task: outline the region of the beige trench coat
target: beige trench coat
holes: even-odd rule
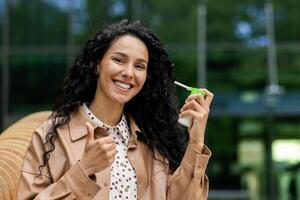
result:
[[[51,126],[51,121],[49,120],[43,123],[33,134],[31,143],[26,153],[21,173],[17,195],[17,199],[39,199],[43,200],[58,199],[84,199],[105,200],[109,200],[110,182],[110,167],[96,174],[96,182],[90,179],[82,168],[79,161],[84,151],[87,132],[85,122],[90,121],[80,106],[79,106],[73,114],[69,123],[58,129],[58,136],[55,142],[55,149],[51,154],[49,162],[47,167],[42,168],[42,176],[36,177],[39,173],[39,166],[43,163],[42,158],[45,139],[45,136]],[[140,131],[132,118],[130,121],[131,136],[128,147],[128,156],[137,174],[137,199],[142,200],[200,200],[207,199],[208,191],[208,179],[205,173],[206,167],[211,154],[210,150],[205,146],[201,152],[190,144],[188,145],[184,156],[180,165],[173,174],[168,173],[168,167],[161,155],[156,151],[152,152],[146,145],[137,139],[137,135]],[[99,133],[100,128],[93,124],[95,133]]]

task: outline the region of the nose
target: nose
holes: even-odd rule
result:
[[[131,79],[133,76],[133,72],[134,74],[133,69],[134,71],[134,66],[130,64],[129,64],[125,66],[122,71],[122,77],[129,79]]]

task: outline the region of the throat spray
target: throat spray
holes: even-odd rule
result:
[[[195,94],[199,94],[203,96],[205,96],[205,92],[202,90],[198,88],[192,87],[190,87],[176,81],[174,83],[178,86],[179,86],[189,91],[190,93],[190,95]],[[186,116],[184,117],[179,117],[178,122],[179,123],[184,126],[189,127],[187,128],[191,127],[192,122],[192,118],[190,116]]]

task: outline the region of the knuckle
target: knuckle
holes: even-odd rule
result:
[[[91,148],[93,146],[93,142],[91,141],[87,141],[85,146],[87,147],[85,148]]]
[[[109,153],[107,152],[106,151],[104,155],[105,159],[110,160],[111,157]]]
[[[106,150],[106,146],[103,144],[99,145],[98,146],[98,150],[102,151],[100,152],[105,152]]]
[[[197,103],[196,99],[194,99],[191,101],[193,105],[197,105]]]
[[[97,141],[96,146],[97,144],[97,147],[101,148],[103,145],[102,141]]]
[[[97,142],[98,146],[102,146],[103,145],[103,141],[101,137],[98,141],[97,139]]]

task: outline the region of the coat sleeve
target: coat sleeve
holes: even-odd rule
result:
[[[42,168],[42,173],[39,177],[39,166],[43,163],[42,159],[44,151],[43,150],[43,144],[42,140],[40,136],[37,132],[34,132],[31,143],[28,148],[23,162],[23,166],[21,170],[17,194],[17,199],[35,199],[39,200],[66,199],[92,199],[100,189],[98,185],[90,179],[81,167],[79,162],[70,167],[63,176],[59,179],[55,181],[51,178],[50,171],[51,166],[47,165],[48,166]],[[64,170],[62,169],[56,169],[59,170]]]
[[[198,149],[190,144],[188,144],[187,149],[180,165],[177,169],[168,180],[168,185],[167,200],[178,200],[182,199],[189,200],[203,200],[207,199],[208,195],[209,185],[208,177],[206,176],[205,172],[211,153],[207,146],[204,145],[202,151]]]

